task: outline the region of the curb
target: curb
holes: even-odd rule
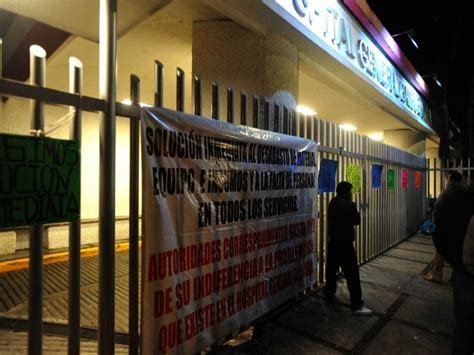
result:
[[[29,268],[29,258],[22,258],[18,259],[14,259],[0,262],[0,274],[13,271],[17,271]],[[43,265],[47,265],[65,261],[69,260],[69,252],[65,251],[67,252],[62,252],[50,254],[43,255]],[[99,247],[95,246],[81,249],[80,254],[81,259],[91,257],[97,256],[99,253]],[[115,246],[115,252],[119,252],[124,251],[129,249],[129,242],[122,243],[117,243]],[[139,241],[139,246],[140,248],[143,242]]]

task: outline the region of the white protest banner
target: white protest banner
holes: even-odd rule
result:
[[[188,354],[199,350],[231,332],[244,326],[290,299],[316,282],[316,264],[315,247],[317,183],[317,147],[315,142],[296,137],[259,130],[163,109],[145,109],[141,125],[142,141],[144,253],[143,268],[142,350],[144,354],[173,353]]]

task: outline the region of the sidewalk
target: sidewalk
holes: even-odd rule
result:
[[[328,305],[319,293],[313,293],[285,311],[264,323],[258,339],[251,340],[248,331],[215,350],[219,354],[288,354],[292,353],[313,354],[361,353],[368,354],[449,354],[454,323],[452,311],[452,286],[445,281],[441,285],[425,281],[421,275],[432,259],[432,245],[430,236],[416,235],[366,264],[360,268],[364,298],[367,306],[376,312],[371,316],[355,316],[350,312],[348,290],[341,279],[337,293],[338,301]],[[0,354],[25,353],[27,344],[28,270],[24,269],[0,274]],[[46,352],[67,353],[67,261],[44,266],[44,313],[45,327],[44,347]],[[89,257],[82,260],[81,303],[82,351],[95,353],[97,348],[98,274],[98,257]],[[127,351],[128,329],[128,251],[116,252],[116,352]],[[450,268],[446,267],[444,279],[450,280]]]
[[[346,285],[340,280],[337,293],[338,302],[329,305],[320,293],[312,294],[299,303],[265,324],[262,337],[234,346],[239,341],[233,340],[227,345],[218,349],[215,353],[222,354],[334,354],[342,353],[361,354],[450,354],[451,340],[454,327],[454,318],[452,308],[452,286],[446,281],[441,284],[431,283],[424,280],[422,275],[432,258],[432,247],[431,237],[416,235],[368,263],[360,268],[363,293],[366,305],[375,311],[373,316],[357,316],[352,314]],[[450,280],[451,268],[445,267],[444,280]]]

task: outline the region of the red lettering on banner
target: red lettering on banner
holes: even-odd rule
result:
[[[261,301],[269,296],[268,289],[268,280],[263,281],[258,283],[247,288],[237,292],[236,297],[236,303],[237,313],[252,305]]]
[[[156,258],[156,254],[151,254],[149,260],[149,266],[148,271],[149,269],[148,276],[148,281],[156,281],[157,279],[157,269]]]
[[[177,320],[169,324],[161,326],[159,332],[159,346],[160,352],[164,354],[169,350],[172,349],[178,345],[183,343],[182,328],[182,319],[177,319]]]
[[[178,283],[175,288],[176,300],[176,309],[179,309],[186,305],[188,305],[190,301],[190,282],[191,281],[187,280],[182,283]]]
[[[234,298],[235,300],[234,294],[232,294],[227,297],[227,311],[229,315],[229,317],[233,316],[236,312],[235,309]]]
[[[154,296],[154,317],[157,318],[163,315],[170,313],[172,310],[171,306],[172,298],[171,299],[172,288],[170,287],[163,291],[161,290],[155,291]]]
[[[227,307],[226,298],[223,298],[216,302],[216,308],[217,322],[221,322],[228,318],[227,310]]]

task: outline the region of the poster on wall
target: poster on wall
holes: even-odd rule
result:
[[[381,165],[376,164],[372,164],[371,168],[372,184],[372,188],[381,188],[382,184],[382,176],[383,166]]]
[[[422,176],[420,171],[416,171],[415,174],[415,186],[418,190],[421,186]]]
[[[320,163],[318,181],[319,191],[320,193],[329,192],[335,192],[335,188],[336,186],[335,182],[338,165],[338,161],[334,160],[326,159],[321,159]]]
[[[350,165],[346,167],[346,178],[348,182],[352,184],[353,187],[352,190],[353,193],[360,193],[361,191],[361,167],[357,165]]]
[[[193,116],[178,112],[156,108],[144,110],[141,122],[142,144],[144,262],[141,328],[143,354],[174,353],[195,353],[233,331],[245,326],[315,284],[317,263],[315,251],[317,180],[317,147],[315,142],[300,138]]]
[[[396,182],[395,180],[396,178],[395,170],[393,169],[388,169],[387,174],[387,187],[389,191],[394,191]]]
[[[402,169],[401,172],[401,185],[403,189],[407,189],[408,185],[408,170],[406,169]]]
[[[9,229],[17,227],[79,220],[80,216],[80,145],[78,141],[7,134],[0,134],[0,229]]]

